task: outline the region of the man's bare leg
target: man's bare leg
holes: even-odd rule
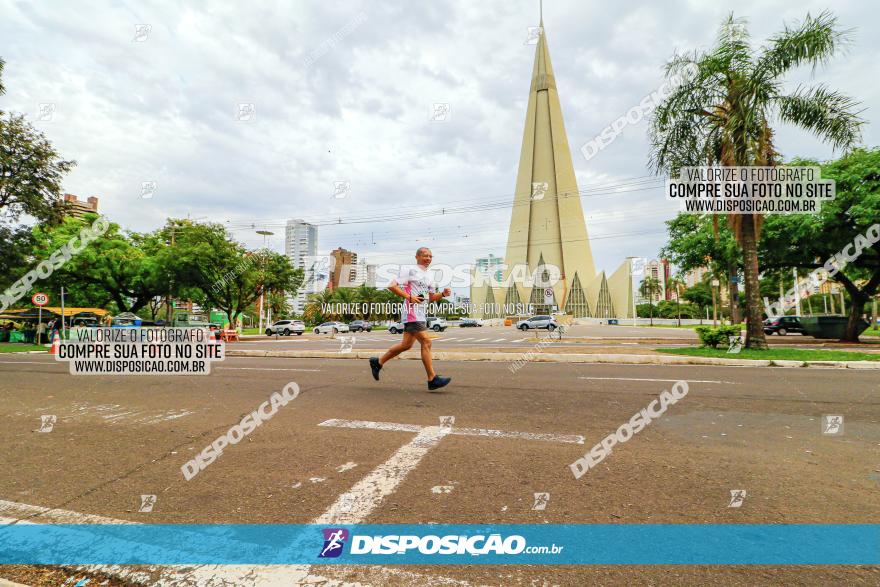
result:
[[[421,345],[421,359],[426,371],[428,381],[433,380],[436,375],[433,368],[431,355],[432,341],[427,331],[421,331],[414,335]]]
[[[379,365],[382,366],[388,361],[392,359],[411,348],[415,340],[414,335],[408,332],[404,332],[403,337],[401,342],[394,345],[379,359]]]

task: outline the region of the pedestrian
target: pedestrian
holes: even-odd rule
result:
[[[421,359],[426,370],[428,391],[433,391],[446,386],[452,378],[438,376],[433,370],[431,353],[431,340],[428,335],[427,322],[427,306],[429,302],[438,301],[451,294],[449,287],[438,293],[428,271],[433,255],[428,247],[421,247],[416,252],[417,266],[407,265],[402,268],[397,278],[393,280],[388,287],[391,292],[404,299],[401,320],[404,324],[403,340],[394,345],[381,357],[373,357],[369,359],[371,369],[374,379],[379,380],[379,374],[385,363],[411,348],[416,340],[421,344]]]

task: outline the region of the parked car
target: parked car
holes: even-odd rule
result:
[[[785,335],[790,332],[798,332],[804,335],[808,335],[797,317],[793,316],[784,316],[777,318],[769,319],[765,320],[763,326],[765,334],[770,335],[775,333],[779,335]]]
[[[481,319],[462,318],[459,323],[459,327],[482,327],[483,323]]]
[[[448,323],[442,317],[429,316],[427,319],[427,327],[432,330],[436,332],[445,331],[448,327]]]
[[[302,335],[305,330],[305,325],[303,321],[299,320],[280,320],[266,327],[265,332],[266,336],[279,335],[288,336],[292,334]]]
[[[396,322],[389,325],[388,332],[392,334],[396,334],[404,332],[404,323],[400,322]]]
[[[356,320],[349,323],[349,328],[351,332],[359,332],[363,331],[370,332],[372,329],[372,325],[369,321],[361,320]]]
[[[340,322],[325,322],[315,327],[313,331],[315,334],[330,333],[349,332],[349,327],[347,324]]]
[[[548,315],[539,315],[527,319],[521,320],[516,323],[516,328],[525,331],[532,329],[545,329],[552,331],[556,329],[558,325],[552,317]]]

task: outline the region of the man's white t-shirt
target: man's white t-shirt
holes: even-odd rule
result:
[[[400,286],[407,295],[420,296],[425,300],[418,304],[405,300],[401,316],[401,322],[427,322],[427,308],[429,300],[429,294],[436,292],[436,288],[428,270],[418,265],[408,265],[402,267],[397,278],[390,284]]]

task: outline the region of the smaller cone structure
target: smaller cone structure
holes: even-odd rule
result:
[[[57,331],[56,331],[53,338],[50,351],[50,355],[54,355],[57,354],[60,343],[60,337]]]

